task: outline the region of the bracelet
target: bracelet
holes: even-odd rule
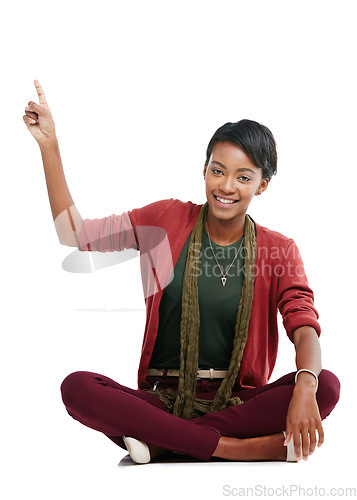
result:
[[[299,374],[299,373],[303,372],[307,372],[311,374],[315,377],[316,382],[315,393],[316,394],[318,387],[318,376],[312,371],[308,369],[301,369],[297,371],[295,375],[295,383],[297,382],[297,378]]]

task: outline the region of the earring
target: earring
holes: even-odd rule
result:
[[[258,194],[259,195],[263,194],[259,191]]]

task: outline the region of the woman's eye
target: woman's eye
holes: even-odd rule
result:
[[[247,182],[251,180],[249,177],[245,176],[241,176],[237,179],[241,179],[245,182]],[[211,169],[214,174],[221,173],[223,172],[219,169],[217,168],[213,168]]]

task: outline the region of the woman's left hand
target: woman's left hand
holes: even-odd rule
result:
[[[298,460],[302,459],[307,460],[309,455],[313,453],[316,447],[317,442],[316,437],[316,430],[319,434],[318,447],[321,446],[324,440],[324,434],[322,426],[321,419],[314,391],[302,385],[296,384],[294,390],[287,413],[286,430],[286,438],[284,444],[285,446],[293,438],[295,453]]]

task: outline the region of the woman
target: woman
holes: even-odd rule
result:
[[[201,205],[174,199],[162,200],[131,211],[101,219],[82,219],[71,198],[63,172],[54,123],[40,84],[35,80],[39,104],[30,101],[25,109],[24,122],[40,146],[52,212],[60,242],[83,251],[121,251],[129,247],[140,251],[141,269],[147,313],[142,352],[138,375],[138,389],[128,388],[101,374],[81,371],[67,375],[61,386],[63,401],[69,414],[82,423],[105,434],[118,445],[127,448],[134,462],[145,463],[173,450],[204,460],[214,457],[230,460],[306,460],[325,439],[321,422],[334,409],[339,397],[339,381],[331,371],[322,369],[319,340],[321,329],[301,257],[294,240],[260,225],[246,213],[254,197],[263,194],[276,170],[277,158],[275,141],[269,129],[251,120],[225,124],[216,131],[208,145],[203,174],[205,182],[207,202]],[[277,310],[281,313],[286,331],[296,350],[296,370],[268,384],[276,359],[278,343]]]

